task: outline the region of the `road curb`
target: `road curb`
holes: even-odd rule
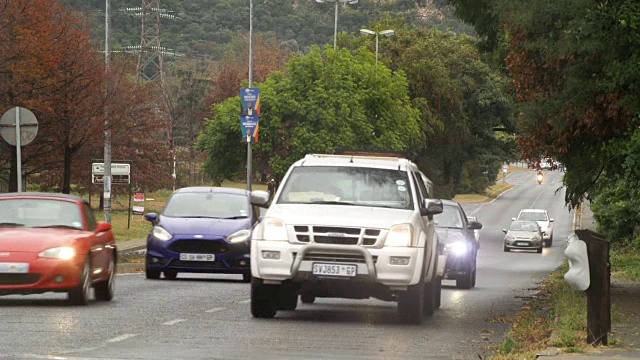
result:
[[[120,274],[135,273],[142,272],[144,269],[144,264],[142,263],[118,263],[117,266],[117,273]]]

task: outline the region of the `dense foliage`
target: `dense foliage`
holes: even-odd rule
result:
[[[527,158],[550,156],[566,164],[567,173],[564,180],[567,187],[566,200],[571,206],[579,203],[587,193],[597,197],[593,207],[597,217],[607,221],[601,229],[616,240],[637,237],[639,220],[627,212],[638,200],[637,185],[640,181],[638,146],[640,117],[640,3],[635,0],[606,1],[577,0],[554,2],[539,0],[524,1],[484,0],[480,2],[465,0],[449,0],[497,52],[501,53],[501,39],[506,41],[508,48],[505,62],[511,75],[521,108],[519,121],[520,147]]]
[[[261,174],[281,177],[292,163],[310,152],[332,153],[338,149],[358,149],[404,151],[423,146],[424,138],[420,130],[419,113],[412,106],[408,95],[407,80],[402,72],[392,73],[389,69],[375,66],[375,60],[370,52],[364,51],[354,55],[345,50],[339,50],[314,48],[308,55],[291,59],[285,73],[275,72],[263,84],[256,84],[261,90],[261,117],[258,143],[254,148],[254,165]],[[214,107],[212,119],[208,123],[206,132],[200,139],[201,147],[209,153],[206,168],[218,181],[241,174],[244,170],[246,152],[241,151],[238,109],[239,99],[235,96]]]

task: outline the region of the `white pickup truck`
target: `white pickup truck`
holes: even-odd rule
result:
[[[433,215],[442,212],[442,202],[429,195],[432,185],[414,163],[402,157],[350,155],[327,155],[311,154],[293,164],[286,174],[263,219],[253,231],[251,241],[251,312],[254,317],[273,318],[279,310],[295,310],[299,297],[303,303],[313,303],[317,297],[364,299],[372,297],[388,301],[398,301],[398,317],[403,323],[420,324],[424,316],[431,315],[440,304],[442,266],[438,267],[438,261],[442,262],[441,248],[433,225]]]

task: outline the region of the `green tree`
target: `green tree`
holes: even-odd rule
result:
[[[492,129],[497,126],[512,128],[511,121],[513,108],[507,79],[484,63],[477,47],[477,40],[468,36],[420,28],[408,28],[396,23],[392,18],[388,24],[375,24],[376,28],[397,28],[396,36],[388,39],[380,47],[380,58],[394,69],[403,71],[407,74],[412,102],[421,112],[422,130],[427,140],[425,147],[418,149],[417,162],[429,177],[436,183],[439,197],[451,197],[457,192],[465,191],[482,192],[488,183],[493,183],[501,162],[507,160],[511,155],[504,151],[506,138],[500,138]],[[469,178],[475,176],[485,177],[484,181]]]
[[[254,148],[254,159],[257,170],[281,177],[291,164],[309,152],[332,153],[338,149],[382,150],[387,151],[409,151],[422,147],[424,143],[418,112],[412,105],[408,96],[407,81],[403,72],[392,72],[384,66],[375,67],[375,58],[370,52],[363,50],[354,55],[346,50],[321,49],[316,47],[308,55],[294,58],[289,62],[285,73],[274,72],[260,87],[262,109],[259,134],[259,142]],[[242,173],[245,165],[246,152],[240,142],[239,99],[235,97],[213,107],[213,117],[208,122],[206,132],[201,135],[199,145],[209,154],[205,170],[218,180],[235,177]]]

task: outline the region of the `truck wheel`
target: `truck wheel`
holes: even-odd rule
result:
[[[438,276],[438,278],[434,279],[431,283],[424,286],[424,301],[423,316],[432,316],[436,309],[440,307],[441,297],[441,280]]]
[[[436,308],[440,308],[441,306],[441,299],[442,291],[441,293],[442,287],[441,289],[442,283],[441,285],[442,280],[439,276],[436,285],[436,289],[435,302]]]
[[[267,285],[263,284],[262,280],[254,277],[251,280],[251,312],[254,318],[273,318],[277,312],[277,298],[279,286],[275,285]]]
[[[294,289],[290,289],[280,285],[278,300],[278,310],[285,310],[292,311],[297,308],[298,300],[298,295]]]
[[[422,323],[422,319],[424,315],[425,301],[425,284],[421,282],[418,284],[410,287],[399,295],[398,304],[398,314],[399,318],[402,323],[419,325]],[[431,296],[432,301],[435,299]],[[430,295],[434,295],[432,291]],[[433,302],[434,306],[435,302]]]
[[[304,293],[300,295],[301,302],[307,304],[312,304],[315,302],[316,298],[315,296],[307,293]]]

